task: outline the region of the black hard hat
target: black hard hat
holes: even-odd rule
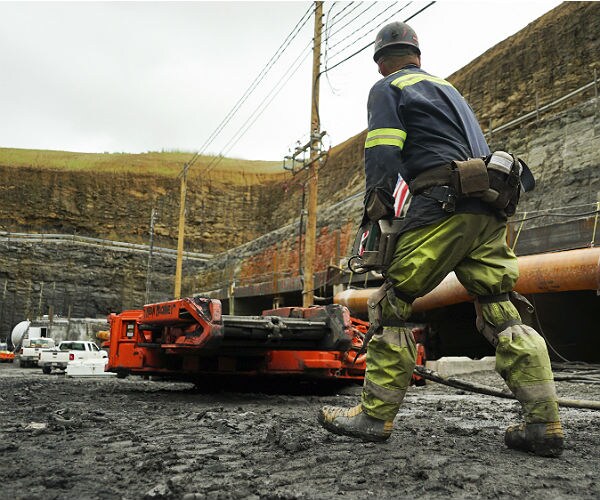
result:
[[[375,40],[374,49],[374,59],[376,63],[380,57],[383,49],[393,46],[402,46],[402,45],[414,47],[419,55],[421,54],[417,36],[415,32],[408,24],[401,22],[393,22],[384,26],[378,33]]]

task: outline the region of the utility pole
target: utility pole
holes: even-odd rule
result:
[[[153,208],[151,213],[150,228],[149,248],[149,252],[147,266],[146,284],[145,297],[144,303],[147,304],[149,303],[149,297],[151,281],[152,265],[153,250],[154,236],[154,228],[157,212],[155,208]]]
[[[182,268],[184,238],[185,216],[186,193],[187,187],[187,174],[189,166],[187,162],[183,168],[181,173],[180,196],[179,224],[178,227],[178,237],[177,254],[175,279],[174,296],[175,299],[179,299],[181,296]]]
[[[318,163],[320,152],[320,127],[318,110],[319,104],[319,86],[323,5],[323,1],[315,1],[315,23],[314,30],[313,63],[311,105],[310,152],[310,162],[308,172],[308,203],[307,208],[308,214],[305,241],[304,284],[303,293],[303,307],[311,307],[314,302],[314,264],[316,252],[317,201],[318,177]]]

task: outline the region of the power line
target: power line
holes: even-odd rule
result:
[[[340,22],[357,9],[360,5],[357,5],[344,15],[340,17],[348,8],[352,6],[355,2],[350,2],[339,12],[330,19],[333,8],[336,2],[334,2],[329,10],[328,9],[327,17],[324,29],[324,42],[325,46],[323,56],[324,61],[328,60],[329,45],[329,41],[333,35],[337,34],[363,14],[375,4],[369,6],[355,18],[350,21],[333,33],[331,33],[331,29]],[[326,76],[332,93],[335,93],[328,74]],[[339,17],[339,20],[335,20]]]
[[[373,41],[368,44],[328,69],[326,60],[324,65],[325,69],[319,73],[313,85],[317,85],[321,75],[326,74],[328,77],[328,72],[338,66],[352,58],[368,48],[375,43]],[[376,26],[343,49],[334,54],[337,55],[355,44],[377,28],[379,25],[384,24],[412,3],[412,1],[410,1],[400,8]],[[412,19],[435,3],[435,1],[433,1],[407,18],[404,22],[407,22]],[[319,111],[317,107],[317,118],[320,124]],[[387,11],[390,7],[383,11],[375,17],[379,17],[382,13]]]
[[[252,93],[265,78],[267,74],[296,37],[309,20],[314,10],[314,6],[311,4],[291,31],[273,55],[255,78],[248,88],[211,134],[205,141],[198,152],[196,152],[192,158],[187,164],[188,169],[192,165],[228,124]]]
[[[362,2],[350,2],[348,5],[337,14],[338,15],[342,14],[346,9],[352,5],[352,4],[357,3],[352,9],[336,21],[334,20],[336,16],[332,19],[332,23],[330,25],[330,29],[344,19],[358,8],[359,8]]]
[[[267,95],[258,105],[246,120],[231,137],[219,154],[212,159],[206,169],[206,174],[212,170],[221,162],[224,157],[242,138],[249,130],[251,125],[258,119],[291,78],[298,70],[309,53],[307,50],[312,42],[310,42],[304,48]],[[367,45],[336,64],[320,72],[320,75],[328,72],[356,55],[375,43],[372,42]],[[362,26],[353,32],[353,34],[361,30],[371,22],[379,17],[390,9],[388,6],[384,11],[382,11]],[[403,10],[413,2],[408,2],[385,19],[383,24]],[[375,27],[356,40],[351,44],[335,54],[339,54],[356,43],[376,29]],[[433,1],[406,19],[405,22],[415,17],[422,12],[435,3],[435,1]],[[369,9],[365,9],[358,15],[361,15]],[[347,14],[352,12],[356,9],[351,9]],[[306,24],[306,19],[303,24]]]
[[[342,31],[375,5],[373,2],[367,9],[363,10],[359,15],[331,34],[331,29],[333,25],[338,24],[332,21],[337,16],[334,16],[330,23],[329,18],[332,9],[329,10],[324,32],[325,34],[324,38],[325,44],[325,48],[323,58],[326,68],[326,63],[329,58],[329,51],[332,47],[329,46],[329,42],[332,36]],[[329,74],[326,72],[326,78],[332,92],[335,94],[335,91],[331,82],[329,78]],[[347,5],[338,15],[342,12],[347,9],[349,5]],[[344,16],[338,20],[338,22],[342,20]],[[347,14],[349,14],[353,11],[351,11]],[[336,44],[332,45],[335,46]]]
[[[222,159],[242,138],[249,130],[249,128],[262,114],[270,104],[281,91],[285,85],[298,70],[311,51],[306,48],[310,48],[310,42],[303,50],[286,71],[263,100],[259,104],[250,116],[240,127],[232,137],[227,145],[219,154],[219,156],[215,157],[207,167],[206,172],[210,172]],[[298,62],[297,66],[294,69],[294,65]]]
[[[203,152],[208,146],[219,134],[230,121],[244,103],[260,83],[263,81],[267,74],[290,44],[296,37],[309,18],[312,13],[313,7],[311,6],[303,15],[296,25],[277,50],[274,55],[265,66],[246,91],[219,125],[203,145],[201,151]]]
[[[339,12],[332,17],[331,20],[332,22],[347,9],[355,3],[354,1],[350,1],[352,2],[348,2],[344,8]],[[328,16],[329,15],[337,2],[333,2],[328,12]]]
[[[324,42],[325,46],[324,51],[323,58],[326,62],[327,58],[328,52],[329,37],[328,33],[331,28],[330,23],[330,16],[334,7],[337,2],[333,2],[327,13],[324,30]],[[333,16],[332,21],[352,4],[354,2],[350,2],[337,14]],[[336,93],[329,78],[329,74],[326,74],[327,81],[330,87],[331,92],[334,94]]]
[[[363,29],[378,18],[386,13],[386,12],[393,6],[387,7],[372,18],[368,21],[341,40],[331,46],[330,49],[332,49],[344,42],[351,37]],[[381,26],[382,22],[378,22],[376,26],[360,37],[353,42],[349,44],[331,56],[334,57],[353,45],[370,33]],[[410,5],[413,2],[409,2],[406,4],[391,15],[390,17],[386,18],[386,21],[400,12]],[[396,5],[394,3],[394,8]]]
[[[342,32],[348,27],[357,21],[361,17],[373,8],[377,6],[377,2],[368,3],[366,8],[355,16],[345,24],[333,32],[328,36],[332,37]],[[350,36],[349,34],[344,37]]]
[[[325,46],[323,56],[326,68],[326,62],[329,58],[328,54],[331,49],[341,43],[357,31],[346,36],[332,46],[329,45],[331,39],[341,32],[346,28],[354,23],[365,13],[376,5],[376,3],[372,3],[368,4],[367,8],[358,14],[345,24],[332,32],[332,28],[357,9],[360,5],[357,5],[336,21],[334,20],[356,2],[350,2],[339,12],[330,18],[333,9],[333,5],[328,11],[324,31],[324,42]],[[329,80],[329,75],[326,76],[331,88],[331,83]],[[373,18],[365,24],[367,24],[375,18]],[[395,5],[398,2],[394,2]],[[332,90],[334,92],[333,87]]]
[[[309,48],[313,42],[311,40],[302,50],[299,55],[292,63],[278,81],[267,94],[265,98],[261,101],[249,117],[232,136],[226,145],[221,151],[218,156],[214,157],[206,168],[205,172],[208,173],[219,164],[225,154],[229,152],[249,130],[249,126],[253,124],[262,114],[268,106],[281,91],[285,85],[298,70],[310,52]]]
[[[341,54],[348,49],[355,45],[382,25],[408,7],[412,2],[408,2],[383,20],[384,21],[379,21],[376,25],[360,36],[351,42],[340,49],[328,58],[331,59]],[[373,20],[380,17],[388,11],[388,9],[385,9],[375,16]],[[356,33],[362,29],[367,26],[368,22],[356,30],[352,35]],[[339,45],[343,41],[338,42],[335,46]]]
[[[353,53],[344,59],[338,62],[332,66],[327,68],[323,70],[320,74],[323,74],[341,65],[365,50],[374,44],[374,40],[357,51]],[[436,1],[432,1],[421,9],[404,20],[404,22],[407,22],[415,17],[424,11],[431,6],[436,3]],[[397,13],[395,13],[383,22],[385,22],[393,17]]]

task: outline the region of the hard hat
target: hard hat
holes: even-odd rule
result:
[[[384,26],[378,33],[375,40],[374,49],[374,59],[376,63],[380,57],[383,49],[393,46],[400,46],[404,45],[414,47],[417,51],[419,55],[421,54],[417,36],[415,32],[408,24],[401,22],[393,22]]]

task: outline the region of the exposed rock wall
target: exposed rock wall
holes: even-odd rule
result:
[[[518,208],[521,213],[563,208],[568,212],[572,206],[577,209],[568,213],[593,210],[595,205],[600,199],[600,112],[600,100],[591,99],[559,113],[547,115],[494,137],[491,143],[491,147],[502,148],[518,153],[527,163],[536,177],[536,187],[534,191],[523,196]],[[550,219],[540,218],[527,222],[526,228],[549,223]]]
[[[535,111],[537,105],[542,106],[594,80],[594,69],[600,70],[600,2],[585,2],[565,2],[530,24],[519,32],[493,47],[448,78],[465,96],[475,111],[484,129],[488,129],[491,121],[492,129],[530,111]],[[506,8],[519,8],[515,3]],[[566,102],[565,107],[571,106],[573,102]],[[589,94],[581,99],[590,99]]]
[[[523,230],[568,219],[561,217],[549,217],[545,213],[583,213],[595,210],[600,197],[600,105],[599,99],[593,99],[556,114],[550,114],[528,123],[496,135],[491,142],[491,147],[517,152],[529,165],[538,181],[535,191],[523,195],[514,219],[513,227],[518,230],[523,215],[535,216],[521,225]],[[263,236],[230,252],[227,272],[216,272],[203,275],[198,282],[202,290],[214,290],[213,282],[225,286],[235,278],[237,286],[247,286],[253,279],[268,283],[276,271],[280,273],[285,268],[288,276],[298,276],[298,232],[297,222]],[[362,196],[358,195],[332,206],[322,207],[319,212],[318,225],[316,272],[325,271],[335,255],[348,256],[350,252],[362,211]],[[226,265],[223,259],[217,258],[211,264],[211,268],[223,270]],[[355,143],[362,143],[362,137],[358,137]],[[591,242],[593,229],[590,225],[590,238]],[[334,164],[341,168],[344,164]]]
[[[204,175],[201,169],[189,176],[187,204],[186,250],[216,253],[215,258],[207,263],[184,261],[183,294],[214,290],[223,297],[228,285],[245,286],[255,283],[272,283],[274,274],[281,279],[298,278],[301,243],[299,232],[305,174],[262,175],[221,172]],[[179,203],[179,180],[162,176],[56,171],[0,165],[0,228],[7,231],[62,232],[140,243],[147,243],[151,209],[158,209],[155,244],[175,248]],[[487,130],[491,119],[493,129],[536,108],[535,102],[542,106],[591,81],[599,52],[600,2],[567,2],[492,49],[449,78],[466,96]],[[14,323],[52,307],[56,313],[75,316],[94,316],[139,305],[144,301],[147,255],[107,249],[94,249],[72,244],[37,244],[0,240],[0,337],[5,337]],[[600,186],[598,102],[593,89],[529,121],[500,133],[493,131],[489,139],[492,147],[516,151],[527,161],[539,180],[537,190],[524,198],[519,210],[530,211],[573,205],[590,205],[598,200]],[[364,131],[333,149],[319,173],[319,209],[316,271],[321,272],[349,252],[361,211],[361,195],[348,200],[349,196],[363,191],[363,160]],[[171,298],[175,259],[155,258],[151,301]],[[541,218],[526,224],[546,223]]]
[[[47,313],[52,309],[53,314],[65,317],[102,317],[110,313],[139,307],[144,303],[148,257],[146,253],[137,253],[129,251],[95,247],[67,242],[41,244],[16,240],[1,239],[0,244],[0,338],[6,337],[16,323],[28,318],[32,319]],[[149,302],[167,300],[173,297],[175,262],[174,257],[153,255],[152,263]],[[182,294],[191,294],[196,287],[195,280],[203,263],[184,259],[183,264],[184,281],[182,287]]]
[[[177,239],[180,191],[179,180],[171,177],[100,172],[70,171],[53,171],[41,168],[16,168],[0,165],[0,229],[11,232],[66,233],[138,243],[148,243],[151,209],[156,208],[158,212],[155,228],[155,245],[175,248]],[[283,175],[246,175],[214,171],[206,179],[197,171],[190,175],[187,192],[186,249],[191,251],[218,252],[243,243],[285,223],[271,214],[277,212],[277,186]]]

